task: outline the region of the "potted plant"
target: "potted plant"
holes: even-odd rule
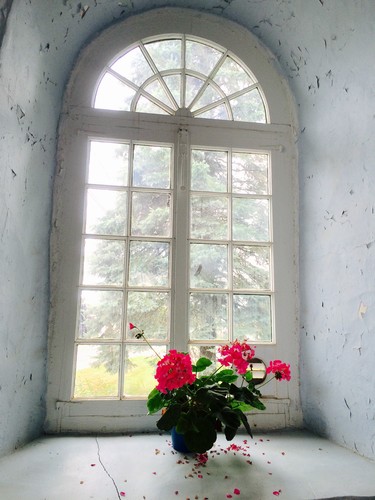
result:
[[[210,449],[216,441],[218,431],[222,430],[228,442],[233,439],[242,424],[252,438],[252,432],[245,413],[254,409],[265,410],[265,406],[261,400],[262,394],[256,387],[251,366],[256,351],[246,341],[240,342],[236,340],[230,344],[219,347],[218,366],[212,367],[212,361],[205,357],[199,359],[193,364],[190,355],[172,349],[162,358],[156,353],[159,358],[156,369],[155,378],[158,383],[148,396],[147,407],[150,415],[163,409],[161,418],[157,422],[157,427],[164,431],[172,431],[172,438],[180,438],[179,451],[203,453]],[[279,380],[290,380],[290,365],[277,360],[271,361],[265,372],[274,376],[265,383],[275,378]],[[136,338],[145,340],[152,350],[143,330],[130,323],[130,329],[135,331]],[[184,443],[181,449],[181,437]]]

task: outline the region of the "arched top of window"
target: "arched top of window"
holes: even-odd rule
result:
[[[194,117],[263,123],[267,123],[267,108],[262,90],[255,76],[245,64],[229,50],[202,38],[180,34],[169,34],[161,36],[146,38],[128,47],[109,62],[102,74],[94,96],[93,108],[152,113],[170,115],[182,114]]]

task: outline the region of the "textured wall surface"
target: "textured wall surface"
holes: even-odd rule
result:
[[[1,81],[0,94],[1,123],[0,207],[0,454],[7,453],[42,432],[44,415],[45,371],[48,305],[48,248],[57,128],[63,89],[80,48],[100,30],[119,19],[150,8],[166,6],[191,7],[229,18],[247,27],[275,54],[295,96],[299,114],[300,224],[301,356],[301,392],[306,426],[364,455],[375,457],[375,373],[372,367],[375,352],[374,265],[375,237],[374,166],[375,134],[374,96],[375,83],[373,48],[375,33],[375,3],[371,0],[89,0],[81,3],[75,0],[16,0],[0,2]]]

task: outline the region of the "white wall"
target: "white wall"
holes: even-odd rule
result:
[[[368,0],[153,0],[152,7],[168,5],[196,8],[227,17],[244,25],[262,40],[279,59],[281,70],[288,79],[298,106],[301,131],[298,142],[300,163],[301,385],[305,423],[311,428],[369,457],[374,457],[375,427],[374,413],[375,377],[372,366],[375,350],[374,270],[375,228],[375,204],[373,196],[375,168],[374,100],[375,78],[373,57],[375,2]],[[150,4],[148,0],[63,1],[14,0],[0,54],[1,72],[0,105],[1,112],[0,221],[0,454],[7,453],[41,432],[44,417],[45,369],[48,299],[48,250],[52,181],[55,163],[55,139],[63,88],[79,50],[97,31],[118,19],[146,9]],[[1,3],[8,8],[9,0]]]

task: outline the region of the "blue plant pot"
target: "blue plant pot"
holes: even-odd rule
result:
[[[171,432],[172,444],[173,448],[177,451],[184,453],[189,453],[190,451],[186,445],[185,441],[184,436],[183,434],[179,434],[175,429],[175,427],[173,427]]]

